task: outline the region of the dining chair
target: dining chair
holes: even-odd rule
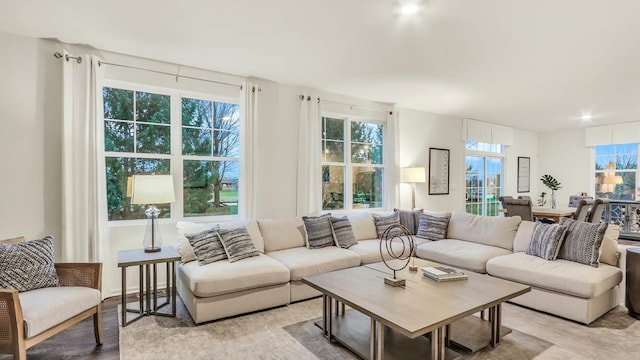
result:
[[[532,210],[532,204],[531,200],[519,199],[504,199],[504,203],[506,207],[506,212],[505,216],[509,217],[516,216],[521,216],[522,220],[533,221]]]
[[[524,200],[529,200],[533,201],[532,200],[531,196],[527,195],[521,195],[517,197],[519,198],[517,199]]]
[[[597,223],[601,222],[602,215],[606,206],[609,204],[610,200],[608,199],[602,199],[598,198],[600,199],[595,199],[594,205],[593,205],[587,221],[593,223]]]
[[[574,215],[574,220],[580,221],[587,222],[589,221],[590,211],[592,209],[595,202],[594,200],[582,199],[578,201],[578,203],[575,214]]]
[[[574,195],[570,195],[569,199],[569,203],[568,206],[571,207],[577,207],[581,199],[589,200],[593,200],[593,197],[591,196]]]
[[[498,197],[498,199],[501,203],[503,209],[507,209],[506,208],[504,201],[506,199],[513,199],[513,197],[511,196],[502,196]]]

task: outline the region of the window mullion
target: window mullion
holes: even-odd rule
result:
[[[171,94],[170,103],[171,147],[171,162],[170,164],[171,172],[174,176],[176,190],[176,200],[172,205],[172,217],[175,219],[182,219],[184,216],[184,206],[183,177],[182,140],[181,98],[178,91],[174,91]]]

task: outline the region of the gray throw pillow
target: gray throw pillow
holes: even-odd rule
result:
[[[218,224],[212,228],[201,232],[190,234],[185,234],[185,236],[188,240],[200,265],[203,265],[218,261],[223,260],[228,258],[224,248],[217,234],[219,228]]]
[[[560,249],[558,257],[567,260],[576,262],[594,267],[599,267],[599,252],[608,223],[604,222],[598,223],[589,223],[563,217],[560,221],[561,225],[567,226],[567,233],[564,241]]]
[[[383,234],[387,229],[389,227],[393,225],[400,225],[399,214],[398,212],[394,212],[393,214],[389,215],[373,215],[374,220],[376,228],[378,238],[381,239]],[[403,234],[402,230],[398,229],[394,229],[394,231],[392,231],[387,235],[391,237],[401,235]]]
[[[331,217],[331,223],[335,237],[337,245],[341,248],[348,248],[352,246],[358,244],[350,222],[347,216],[342,217]]]
[[[414,211],[393,209],[395,210],[393,211],[399,213],[399,218],[400,224],[404,226],[414,235],[417,233],[419,222],[420,216],[423,212],[423,209],[415,210]]]
[[[260,255],[260,252],[256,248],[251,237],[248,232],[245,226],[229,229],[219,229],[217,232],[228,258],[230,263],[243,259]]]
[[[306,244],[309,249],[316,249],[335,245],[334,236],[331,221],[331,215],[328,213],[320,216],[303,216],[302,218],[306,235]]]
[[[49,287],[55,287],[59,286],[59,280],[55,269],[54,260],[53,238],[50,235],[42,239],[28,241],[10,244],[0,244],[0,288],[14,289],[20,292]]]
[[[416,237],[434,241],[441,240],[446,238],[449,221],[451,217],[451,213],[444,213],[439,215],[433,214],[421,214],[417,232]]]
[[[531,240],[525,254],[539,257],[548,260],[555,260],[558,254],[558,251],[563,240],[567,227],[562,225],[554,224],[535,223]]]

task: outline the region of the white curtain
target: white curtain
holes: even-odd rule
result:
[[[385,179],[386,183],[392,186],[384,186],[387,192],[386,197],[386,209],[400,208],[400,185],[401,183],[399,161],[400,163],[399,136],[399,129],[398,114],[395,110],[387,114],[385,141],[384,147],[386,160],[385,159],[386,169]]]
[[[257,142],[257,132],[258,122],[257,113],[259,88],[254,84],[246,82],[241,86],[240,102],[241,134],[244,138],[243,144],[241,150],[241,166],[240,173],[241,191],[239,195],[240,204],[246,204],[239,209],[241,218],[256,218],[256,199],[257,169],[256,171],[258,149]]]
[[[322,174],[320,153],[321,149],[322,130],[320,105],[316,97],[305,94],[301,95],[298,134],[298,148],[297,201],[297,215],[301,216],[319,212],[322,208],[321,197],[322,199],[321,178]]]
[[[97,57],[81,54],[81,64],[66,56],[72,56],[64,51],[62,59],[63,87],[62,195],[62,248],[57,250],[61,255],[62,262],[102,262],[107,252],[108,241],[105,172],[103,151],[104,147],[103,129],[99,114],[102,109],[101,85],[104,71],[100,68]]]

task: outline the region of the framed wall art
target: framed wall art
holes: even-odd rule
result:
[[[530,192],[530,157],[518,157],[517,182],[517,193],[526,193]]]
[[[429,195],[449,195],[449,175],[450,153],[450,149],[433,148],[429,148]]]

